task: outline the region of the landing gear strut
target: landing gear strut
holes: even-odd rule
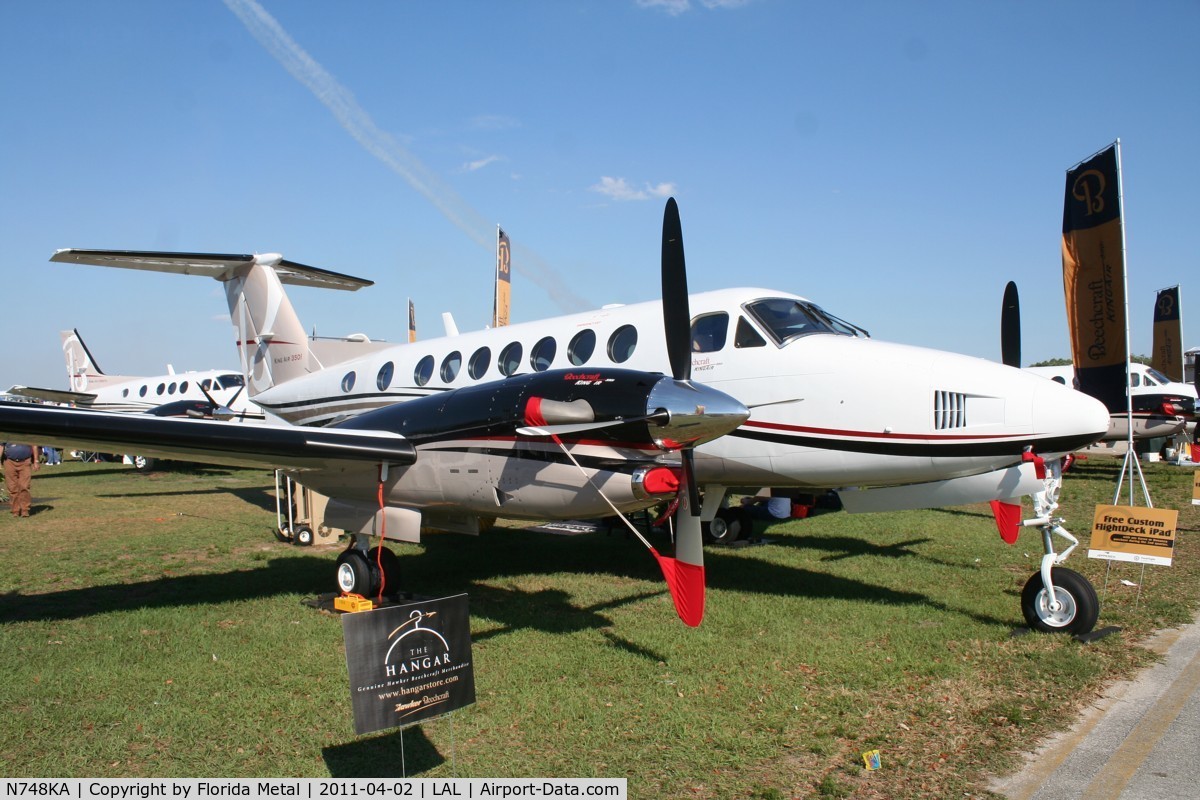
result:
[[[1035,573],[1024,586],[1021,597],[1022,612],[1027,623],[1032,629],[1044,632],[1060,632],[1078,636],[1089,633],[1095,625],[1099,611],[1099,602],[1096,592],[1088,580],[1079,573],[1060,566],[1078,545],[1078,540],[1062,526],[1063,519],[1053,515],[1058,506],[1058,499],[1062,483],[1061,460],[1046,464],[1045,490],[1033,496],[1035,518],[1023,521],[1022,526],[1041,528],[1044,550],[1039,572]],[[1055,553],[1053,535],[1061,536],[1071,544],[1061,553]]]

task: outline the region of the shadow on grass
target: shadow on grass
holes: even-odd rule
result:
[[[229,494],[237,497],[242,500],[263,510],[275,512],[277,507],[275,497],[271,489],[267,487],[255,486],[241,488],[219,487],[164,491],[155,491],[149,488],[143,491],[135,491],[115,493],[97,493],[94,497],[110,499],[134,497],[159,497],[215,495]]]
[[[946,515],[966,517],[981,519],[995,519],[990,510],[976,511],[966,510],[962,508],[949,507],[947,508],[939,508],[925,509],[928,511]]]
[[[136,474],[132,468],[127,466],[81,470],[76,469],[72,470],[57,471],[52,468],[48,469],[44,465],[34,476],[34,483],[50,479],[84,479],[104,475],[123,473],[132,475]]]
[[[479,639],[522,628],[557,633],[612,627],[613,621],[602,612],[666,593],[657,565],[638,543],[598,534],[567,538],[517,529],[503,529],[478,538],[439,534],[425,538],[422,554],[398,548],[404,589],[422,596],[441,596],[466,591],[471,595],[472,614],[497,622],[501,630],[484,632]],[[183,576],[30,595],[13,593],[0,597],[0,624],[33,620],[70,619],[145,607],[191,606],[291,594],[314,594],[332,589],[334,561],[332,553],[277,558],[258,568],[221,573]],[[709,549],[706,554],[708,585],[713,589],[772,596],[847,600],[899,606],[920,605],[964,615],[988,624],[1010,623],[945,605],[929,596],[810,570],[728,555]],[[553,588],[533,591],[491,584],[527,576],[581,573],[652,583],[663,588],[650,592],[632,588],[607,602],[592,606],[577,605],[567,591]],[[899,558],[915,540],[881,549],[847,537],[836,546]],[[637,647],[616,640],[617,647]],[[640,653],[660,661],[658,654]]]
[[[926,561],[942,562],[931,559],[909,548],[934,541],[929,537],[915,539],[888,545],[877,545],[863,539],[844,536],[812,536],[789,534],[772,541],[775,545],[823,551],[827,551],[831,555],[824,556],[821,561],[836,561],[854,557],[867,556],[890,558],[916,558]]]
[[[442,764],[445,760],[426,736],[421,726],[413,726],[368,739],[356,740],[349,743],[323,748],[322,756],[332,778],[401,778],[415,776],[428,771]],[[443,722],[452,725],[453,720]]]
[[[402,565],[410,577],[418,565],[424,586],[413,590],[426,594],[461,592],[464,579],[472,581],[472,609],[502,622],[520,622],[513,627],[532,627],[554,631],[544,623],[529,624],[552,611],[540,602],[547,599],[544,592],[530,593],[513,590],[496,590],[478,583],[520,575],[578,571],[661,584],[662,576],[653,560],[638,543],[597,534],[566,539],[522,530],[508,530],[485,535],[478,546],[464,545],[462,537],[432,536],[425,539],[426,554],[402,558]],[[929,596],[810,570],[724,554],[717,548],[707,548],[705,554],[707,584],[710,588],[750,594],[818,599],[839,599],[891,605],[922,605],[967,616],[987,624],[1008,624],[1012,622],[947,606]],[[577,630],[605,619],[596,608],[581,608],[563,600],[560,612],[575,615],[577,619],[556,621],[562,630]],[[625,605],[667,591],[665,585],[657,593],[625,595],[610,605]],[[857,548],[865,554],[881,549],[847,537],[841,546]],[[919,543],[915,540],[883,549],[883,555],[903,556],[890,550]],[[495,602],[477,604],[476,597]],[[658,550],[670,552],[664,543]]]
[[[329,585],[333,572],[333,561],[314,556],[275,559],[259,569],[223,573],[168,577],[147,581],[90,587],[29,595],[13,592],[0,596],[0,624],[26,621],[76,619],[100,614],[152,607],[191,606],[267,597],[311,591],[314,586]]]

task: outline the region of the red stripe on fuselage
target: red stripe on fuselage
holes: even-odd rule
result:
[[[1003,434],[928,434],[906,433],[872,432],[799,426],[750,420],[743,424],[743,427],[756,427],[771,430],[777,430],[808,434],[889,440],[925,440],[948,441],[1017,439],[1026,438],[1032,434],[1009,433]]]

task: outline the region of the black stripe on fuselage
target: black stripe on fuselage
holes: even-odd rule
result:
[[[1026,446],[1032,446],[1035,452],[1057,453],[1074,451],[1097,441],[1103,433],[1073,436],[1016,438],[1002,441],[936,442],[903,440],[847,439],[774,433],[750,430],[743,427],[728,435],[733,437],[784,445],[834,451],[864,453],[895,456],[939,458],[959,458],[1021,455]]]

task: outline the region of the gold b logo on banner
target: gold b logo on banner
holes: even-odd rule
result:
[[[1072,189],[1072,194],[1074,198],[1084,203],[1087,210],[1087,216],[1100,213],[1104,210],[1104,201],[1103,194],[1106,188],[1106,179],[1103,173],[1097,170],[1086,170],[1078,175]],[[1095,192],[1091,191],[1093,182],[1095,183]]]

